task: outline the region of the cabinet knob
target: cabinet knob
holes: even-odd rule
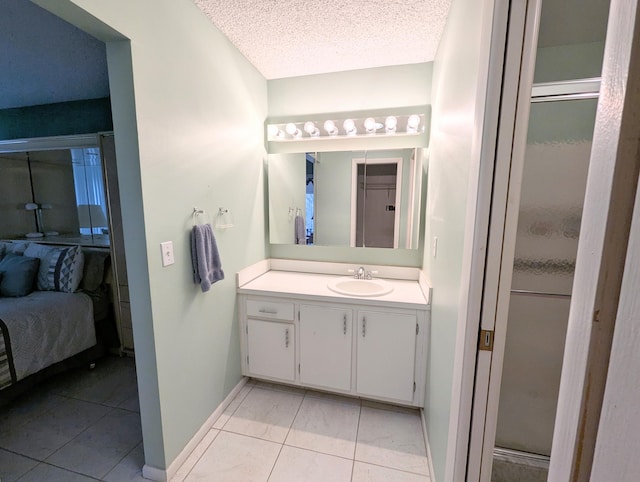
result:
[[[347,331],[347,320],[346,313],[343,317],[343,334],[346,335]]]
[[[362,337],[364,338],[366,335],[366,319],[363,315],[362,322]]]
[[[289,328],[285,329],[285,347],[288,348],[289,344]]]

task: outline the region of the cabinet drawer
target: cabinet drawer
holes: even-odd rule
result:
[[[275,301],[251,300],[247,300],[246,304],[247,312],[247,316],[270,319],[293,321],[294,317],[294,304],[292,303]]]

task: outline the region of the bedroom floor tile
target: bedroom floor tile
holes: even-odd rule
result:
[[[112,411],[77,437],[46,459],[46,462],[59,467],[69,469],[96,478],[101,478],[108,474],[126,455],[142,441],[142,435],[139,415],[119,408]]]
[[[63,396],[106,405],[116,407],[137,395],[137,387],[135,367],[135,363],[132,358],[124,357],[108,357],[97,362],[93,371],[80,368],[69,373],[62,382],[54,389],[56,393]]]
[[[32,393],[26,394],[19,399],[1,409],[0,418],[0,426],[6,431],[17,428],[27,423],[41,415],[53,409],[58,405],[66,400],[66,398],[40,390],[37,390]]]
[[[0,449],[0,479],[4,482],[13,482],[33,468],[39,463],[32,459]]]
[[[79,368],[53,377],[0,408],[0,479],[4,482],[18,481],[77,482],[103,480],[107,482],[143,482],[142,473],[144,459],[134,359],[109,356],[100,360],[94,370]]]
[[[68,399],[55,407],[13,430],[3,430],[0,434],[0,448],[5,448],[14,452],[34,458],[38,460],[43,460],[107,414],[111,409],[104,406],[76,400]]]
[[[102,479],[106,482],[145,482],[149,480],[142,477],[142,468],[144,464],[144,453],[142,443],[140,443],[117,465]]]
[[[95,479],[63,469],[49,465],[45,463],[41,463],[18,480],[21,482],[90,482],[95,482]]]

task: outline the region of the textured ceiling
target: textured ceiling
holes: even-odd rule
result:
[[[444,28],[451,0],[240,0],[195,0],[193,1],[267,79],[272,79],[383,66],[419,63],[433,60]]]

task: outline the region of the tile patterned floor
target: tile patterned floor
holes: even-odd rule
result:
[[[81,482],[101,480],[112,482],[142,482],[141,469],[144,462],[134,359],[130,358],[108,357],[98,362],[94,370],[79,368],[54,377],[0,410],[0,479],[4,482],[18,481],[23,482]]]
[[[175,475],[171,482],[217,481],[268,482],[282,482],[301,481],[310,482],[371,481],[425,482],[429,480],[425,445],[418,411],[266,383],[250,381],[243,388]]]
[[[213,482],[360,481],[428,482],[428,467],[419,411],[250,380],[242,389],[174,476],[172,482],[208,481]],[[58,376],[0,411],[0,479],[4,482],[84,482],[91,481],[120,482],[143,482],[141,471],[144,462],[134,363],[133,359],[109,357],[91,371],[80,369]]]

